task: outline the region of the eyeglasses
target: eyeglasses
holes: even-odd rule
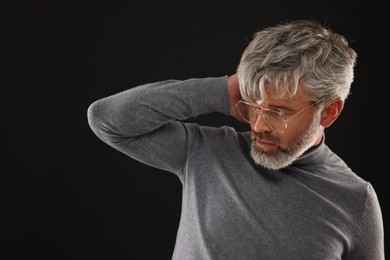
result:
[[[260,106],[252,104],[245,101],[241,100],[235,104],[238,111],[241,116],[247,123],[251,124],[257,121],[259,115],[262,115],[262,118],[269,128],[275,131],[280,133],[284,133],[288,126],[288,121],[293,118],[322,101],[323,100],[319,100],[299,111],[288,118],[283,118],[284,111],[275,110],[275,109],[264,108]]]

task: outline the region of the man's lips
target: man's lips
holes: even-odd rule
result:
[[[255,141],[256,139],[256,144],[258,147],[267,149],[276,147],[277,146],[275,142],[268,140],[256,138]]]

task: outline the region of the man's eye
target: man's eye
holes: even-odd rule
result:
[[[272,110],[280,115],[285,115],[286,113],[286,111],[282,109],[274,109]]]

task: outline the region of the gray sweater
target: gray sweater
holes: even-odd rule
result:
[[[174,173],[182,182],[182,212],[172,259],[183,260],[205,260],[212,259],[231,260],[273,259],[282,260],[295,259],[299,260],[332,259],[374,260],[384,259],[384,241],[382,216],[378,198],[371,184],[358,176],[324,143],[325,137],[319,146],[308,151],[291,165],[281,170],[268,170],[254,163],[250,156],[250,132],[238,132],[231,126],[211,127],[183,121],[189,118],[213,112],[218,112],[228,115],[230,106],[227,90],[227,76],[198,79],[164,81],[142,85],[95,101],[88,109],[88,121],[93,132],[104,142],[134,159],[153,167]]]

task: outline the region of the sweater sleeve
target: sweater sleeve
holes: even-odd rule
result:
[[[126,90],[98,100],[92,103],[88,108],[87,115],[90,128],[102,141],[121,152],[145,164],[180,175],[185,167],[189,134],[187,127],[183,120],[212,112],[220,112],[228,115],[230,107],[227,89],[227,76],[222,77],[196,78],[185,80],[170,80],[146,84]]]
[[[348,258],[349,259],[385,260],[384,251],[384,235],[383,222],[381,210],[379,202],[376,193],[371,184],[369,184],[367,188],[367,197],[363,215],[359,223],[358,233],[356,236],[356,242],[353,246],[350,254]]]

